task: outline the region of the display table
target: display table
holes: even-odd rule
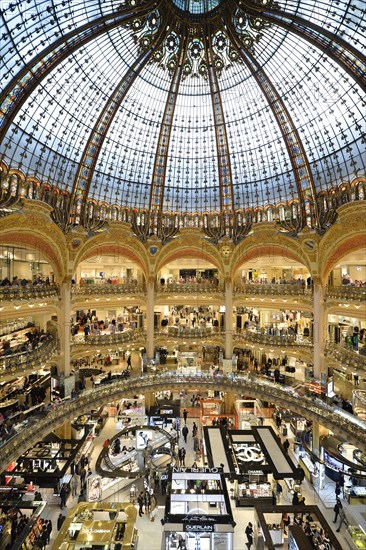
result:
[[[354,486],[350,491],[348,498],[349,505],[350,504],[357,504],[366,505],[366,487],[358,487]]]
[[[280,527],[280,529],[269,529],[269,531],[273,545],[275,546],[279,546],[283,545],[284,541],[283,531]]]
[[[257,503],[268,504],[273,504],[273,498],[272,487],[270,483],[255,483],[246,483],[238,484],[236,499],[236,506],[241,507],[253,506]]]

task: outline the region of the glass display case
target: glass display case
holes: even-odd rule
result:
[[[354,549],[355,548],[362,549],[366,549],[366,533],[359,527],[361,526],[353,526],[349,525],[347,529],[347,540],[351,539],[353,544]]]
[[[236,502],[237,506],[252,506],[259,501],[260,503],[264,503],[269,504],[273,503],[273,499],[272,486],[270,482],[256,483],[258,482],[246,482],[240,483],[236,482]]]

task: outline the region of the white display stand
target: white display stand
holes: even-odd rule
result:
[[[177,372],[184,374],[195,374],[201,372],[201,364],[199,363],[197,353],[193,352],[180,352],[178,356]]]

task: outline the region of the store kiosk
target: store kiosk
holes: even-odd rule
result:
[[[233,519],[230,503],[223,474],[221,468],[183,468],[173,467],[170,475],[171,491],[166,500],[165,515],[162,521],[163,527],[162,550],[174,550],[178,548],[188,550],[231,550],[235,549],[234,540],[234,531],[235,523]]]
[[[53,545],[53,550],[80,550],[83,548],[91,548],[107,550],[114,550],[118,548],[122,550],[136,550],[138,534],[135,524],[137,513],[136,507],[129,503],[107,503],[81,503],[69,512]]]

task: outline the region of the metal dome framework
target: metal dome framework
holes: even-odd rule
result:
[[[11,183],[15,173],[49,186],[55,221],[65,230],[77,224],[92,229],[102,228],[107,220],[106,211],[126,212],[124,218],[143,241],[154,234],[166,243],[188,219],[190,224],[200,226],[215,243],[225,236],[238,242],[248,234],[253,222],[277,220],[283,229],[295,234],[307,227],[323,232],[334,222],[340,199],[334,194],[339,185],[364,175],[366,59],[361,51],[366,17],[361,3],[335,1],[285,0],[279,3],[268,0],[124,0],[117,5],[112,1],[34,1],[10,3],[1,13],[4,47],[0,132],[2,168],[2,201],[9,206],[19,194]]]

